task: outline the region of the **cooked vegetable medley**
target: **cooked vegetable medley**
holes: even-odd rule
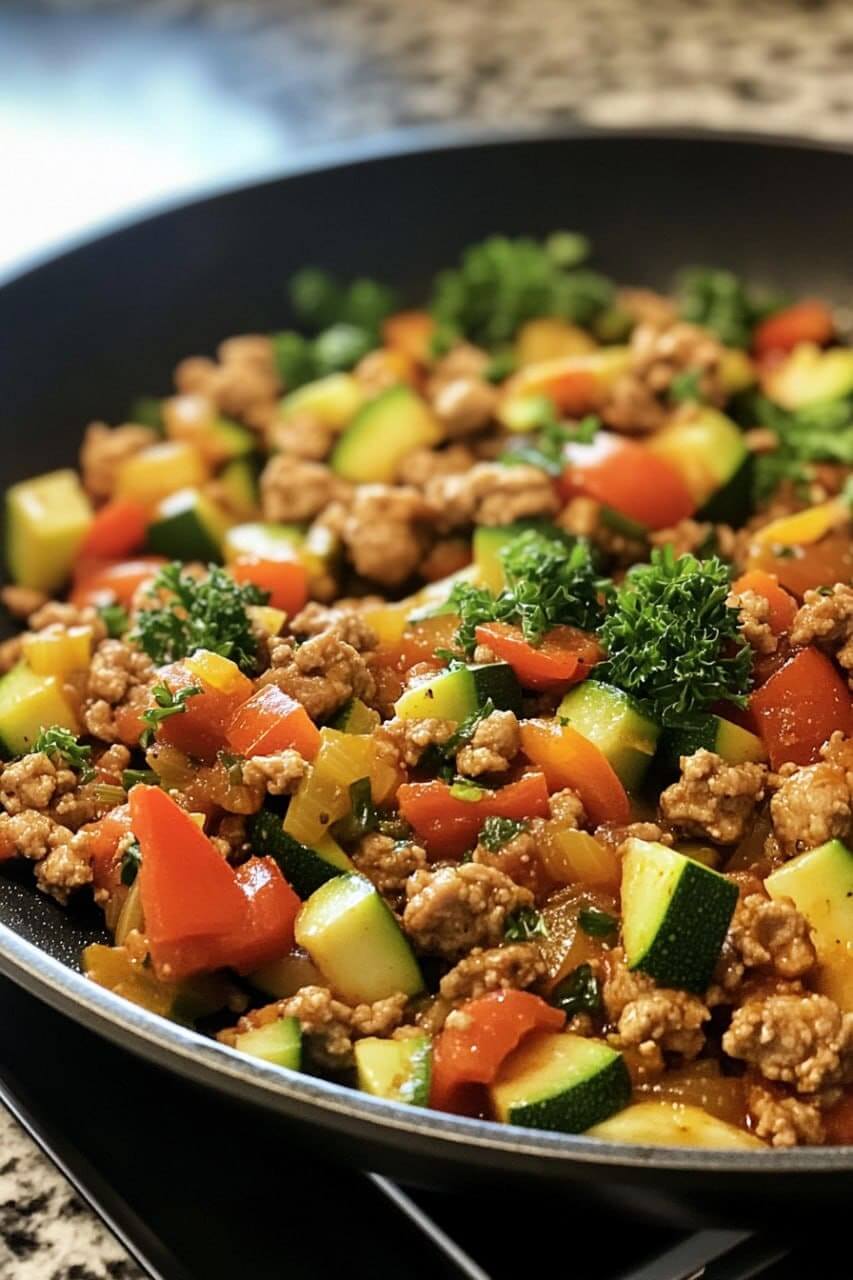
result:
[[[672,297],[616,285],[586,265],[586,239],[563,231],[544,240],[489,238],[439,275],[425,310],[401,310],[386,285],[304,270],[289,286],[298,330],[226,339],[214,359],[192,356],[177,365],[174,394],[134,405],[125,424],[88,426],[79,466],[21,482],[7,492],[7,607],[27,628],[0,647],[0,860],[29,859],[39,888],[61,902],[93,894],[112,943],[87,947],[82,962],[92,981],[277,1067],[322,1074],[396,1102],[620,1141],[739,1149],[853,1142],[853,485],[853,357],[825,304],[760,295],[725,270],[690,270]]]

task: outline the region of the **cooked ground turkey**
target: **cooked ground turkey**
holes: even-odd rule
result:
[[[394,717],[379,728],[375,737],[377,748],[391,765],[417,766],[425,752],[432,746],[441,747],[452,737],[458,727],[457,722],[433,717],[407,719]]]
[[[340,530],[349,557],[357,573],[370,580],[389,587],[398,586],[413,574],[426,553],[435,516],[434,509],[414,487],[373,484],[359,486],[341,521]]]
[[[727,996],[739,989],[747,971],[759,971],[767,976],[790,980],[804,977],[814,966],[817,959],[807,920],[788,899],[773,900],[754,892],[739,900],[727,934],[715,974],[715,981]]]
[[[257,787],[271,795],[278,796],[292,794],[307,773],[307,763],[296,750],[287,749],[275,754],[254,756],[242,765],[242,780],[244,785],[251,788]]]
[[[484,774],[505,772],[520,749],[520,732],[517,718],[513,711],[495,711],[479,722],[469,742],[458,751],[456,758],[457,773],[475,778]]]
[[[293,634],[302,637],[311,637],[327,632],[333,632],[338,638],[351,646],[361,654],[376,648],[379,638],[356,608],[337,606],[331,607],[323,605],[315,601],[311,601],[290,621],[289,626]]]
[[[352,698],[357,697],[369,703],[375,693],[375,682],[363,658],[353,646],[338,638],[333,630],[320,633],[297,647],[293,640],[279,639],[270,648],[270,669],[260,677],[260,684],[273,683],[302,704],[313,720],[323,720]]]
[[[769,1080],[792,1084],[799,1093],[812,1094],[846,1079],[853,1063],[853,1013],[843,1013],[830,998],[814,993],[784,993],[749,1000],[733,1013],[731,1025],[723,1037],[723,1049],[732,1057],[745,1060]]]
[[[825,1140],[825,1130],[819,1106],[816,1102],[802,1100],[793,1096],[770,1091],[759,1084],[750,1088],[748,1095],[748,1111],[752,1121],[754,1134],[777,1148],[788,1148],[798,1145],[820,1145]]]
[[[607,974],[602,993],[608,1019],[616,1028],[620,1042],[626,1046],[637,1046],[641,1054],[656,1055],[659,1050],[680,1054],[687,1060],[695,1058],[701,1051],[705,1042],[704,1025],[711,1016],[707,1007],[699,997],[686,992],[657,987],[652,979],[643,974],[628,969],[621,949],[617,948],[608,957]]]
[[[812,590],[805,593],[803,604],[795,616],[790,635],[791,644],[797,646],[818,642],[833,652],[838,662],[848,673],[849,682],[853,688],[853,586],[837,582],[828,595],[822,590]]]
[[[528,465],[507,467],[498,463],[485,462],[474,465],[465,474],[437,476],[426,485],[426,497],[437,513],[442,528],[449,529],[473,524],[484,525],[503,525],[526,517],[555,515],[559,505],[551,480],[545,472]]]
[[[727,600],[727,605],[738,610],[739,614],[741,634],[756,653],[766,655],[775,652],[778,647],[778,640],[771,627],[769,621],[771,611],[768,599],[751,590],[747,590],[737,593],[730,593]]]
[[[767,771],[763,765],[749,762],[737,765],[726,764],[720,756],[701,748],[692,755],[681,759],[681,779],[665,790],[660,796],[660,810],[665,820],[686,833],[700,837],[705,836],[720,844],[732,844],[743,838],[756,807],[764,799]]]
[[[221,343],[217,351],[218,362],[201,356],[190,357],[180,362],[175,371],[175,385],[182,393],[198,393],[208,397],[223,414],[240,418],[252,425],[261,425],[275,410],[282,388],[276,365],[272,342],[268,336],[251,334],[232,337]]]
[[[418,871],[407,882],[407,903],[403,916],[403,928],[420,951],[455,959],[475,946],[493,946],[502,940],[507,918],[521,907],[532,906],[533,896],[530,891],[517,885],[507,876],[493,867],[472,863]]]
[[[367,877],[395,910],[401,911],[406,901],[406,884],[410,876],[427,866],[427,858],[424,849],[415,843],[395,839],[376,831],[363,837],[351,855],[353,863],[361,874]]]
[[[823,760],[810,766],[783,765],[780,771],[781,784],[769,802],[774,835],[783,854],[790,856],[800,851],[811,849],[833,838],[847,839],[853,830],[853,742],[836,732],[822,750]]]
[[[334,501],[345,500],[350,496],[349,487],[338,476],[322,463],[302,460],[286,454],[274,454],[266,464],[260,478],[261,502],[264,519],[276,522],[299,522],[311,520]]]
[[[122,464],[158,440],[157,432],[148,427],[135,424],[127,424],[112,428],[101,422],[94,422],[87,428],[80,453],[80,467],[84,486],[93,498],[102,499],[112,496],[115,489],[119,470]]]

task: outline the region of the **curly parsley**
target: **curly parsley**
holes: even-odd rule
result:
[[[287,388],[292,389],[312,380],[337,371],[350,369],[365,355],[378,345],[381,324],[397,305],[393,290],[371,279],[357,279],[343,286],[327,272],[308,267],[291,278],[288,288],[291,303],[301,324],[315,333],[316,337],[308,338],[294,329],[272,334],[273,351],[281,378]]]
[[[190,655],[200,649],[206,649],[232,660],[245,672],[253,673],[256,669],[258,643],[246,610],[249,605],[265,604],[269,594],[250,583],[238,584],[220,567],[211,564],[206,578],[199,579],[184,571],[179,561],[162,567],[147,594],[157,604],[139,612],[132,637],[157,665],[162,665]]]
[[[602,1000],[600,984],[590,964],[582,964],[575,969],[561,982],[551,992],[550,1003],[559,1008],[570,1018],[579,1013],[586,1012],[592,1013],[600,1011],[602,1007]]]
[[[129,616],[124,607],[118,604],[98,606],[97,611],[105,625],[109,638],[117,639],[122,637],[129,627]]]
[[[501,455],[500,460],[505,465],[529,464],[537,467],[550,475],[559,476],[566,467],[565,446],[570,443],[591,443],[600,427],[600,420],[594,415],[589,415],[575,424],[558,421],[551,400],[547,397],[535,397],[534,407],[538,413],[538,430],[530,440],[525,439],[516,443],[515,447]],[[545,402],[537,407],[536,402],[541,401]]]
[[[174,693],[164,684],[158,684],[151,689],[156,705],[147,709],[142,715],[142,719],[148,727],[144,732],[140,741],[143,748],[151,745],[154,733],[159,724],[175,715],[185,713],[187,709],[187,700],[203,692],[201,686],[188,686]]]
[[[628,574],[598,635],[608,655],[597,669],[597,676],[635,696],[664,726],[686,726],[714,702],[723,698],[742,705],[750,683],[751,651],[740,634],[738,612],[726,604],[730,583],[729,568],[716,556],[700,561],[690,554],[675,558],[671,545],[652,552],[650,564],[637,566]]]
[[[548,937],[548,931],[543,917],[539,911],[531,907],[522,907],[507,919],[504,932],[505,941],[520,942],[528,941],[538,937]]]
[[[76,735],[68,729],[58,726],[52,726],[41,730],[32,747],[31,754],[44,753],[56,764],[61,764],[79,771],[81,782],[89,782],[94,775],[94,770],[91,765],[91,746],[80,744]]]
[[[800,489],[807,486],[812,477],[812,464],[820,461],[853,467],[853,397],[813,404],[792,412],[786,411],[759,393],[752,392],[738,398],[738,418],[747,425],[768,427],[777,436],[778,444],[775,450],[758,455],[755,461],[754,495],[756,502],[763,502],[772,495],[781,483],[788,481]]]
[[[681,314],[684,319],[709,329],[726,345],[743,348],[749,346],[753,329],[759,321],[784,305],[786,301],[779,297],[763,295],[751,290],[733,273],[727,270],[695,266],[682,273],[677,284]]]

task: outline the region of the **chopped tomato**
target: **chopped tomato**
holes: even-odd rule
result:
[[[114,718],[117,733],[121,742],[128,746],[133,747],[137,745],[142,734],[147,727],[142,715],[144,708],[129,702],[115,707]]]
[[[292,616],[303,608],[308,598],[308,574],[303,564],[297,560],[271,560],[245,556],[229,566],[229,574],[239,583],[252,583],[269,594],[269,606],[283,610]]]
[[[77,606],[117,603],[128,606],[141,585],[153,577],[166,562],[165,558],[160,556],[146,556],[135,559],[119,561],[115,563],[89,560],[81,561],[75,571],[75,583],[70,596],[71,603]]]
[[[271,683],[259,689],[235,711],[227,731],[227,742],[232,750],[246,756],[272,753],[294,747],[305,759],[314,759],[320,746],[319,731],[302,705]]]
[[[813,646],[801,650],[772,675],[750,698],[750,707],[774,769],[789,761],[805,766],[818,760],[821,747],[837,729],[848,735],[853,731],[853,702],[847,684],[829,658]]]
[[[577,495],[585,495],[651,530],[670,527],[695,512],[695,503],[681,475],[672,464],[631,440],[601,432],[591,444],[569,444],[567,451],[568,464],[559,481],[560,494],[566,500]]]
[[[387,318],[382,327],[383,343],[394,350],[402,351],[418,364],[427,364],[431,357],[431,344],[435,326],[432,316],[426,311],[409,310],[396,313]]]
[[[439,781],[405,784],[399,788],[398,797],[401,816],[411,825],[431,856],[455,858],[474,846],[484,821],[491,816],[519,819],[549,816],[548,791],[542,773],[530,773],[496,791],[483,789],[479,798],[463,799],[446,783]]]
[[[465,1016],[464,1025],[446,1026],[434,1041],[430,1099],[433,1109],[456,1111],[460,1088],[471,1084],[488,1084],[494,1081],[504,1060],[533,1030],[560,1032],[565,1024],[565,1014],[528,992],[507,990],[494,992],[467,1002],[462,1006]]]
[[[823,345],[831,340],[835,331],[833,316],[827,305],[820,300],[808,299],[797,303],[768,317],[756,327],[753,337],[753,349],[761,357],[771,352],[791,350],[800,343],[807,342]]]
[[[475,633],[478,642],[490,648],[497,656],[511,666],[522,685],[531,689],[546,690],[584,679],[602,654],[594,638],[584,632],[569,626],[557,627],[546,633],[541,644],[535,647],[525,640],[521,628],[502,622],[495,622],[478,626]]]
[[[250,697],[253,685],[248,677],[237,671],[237,678],[229,691],[214,687],[189,668],[184,660],[162,668],[159,679],[174,693],[192,687],[201,688],[201,692],[186,699],[184,711],[162,720],[157,729],[156,735],[159,742],[167,743],[198,759],[211,760],[228,744],[228,731],[236,711]]]
[[[751,591],[767,600],[770,607],[769,626],[777,636],[789,630],[797,610],[796,602],[790,594],[781,587],[777,576],[759,569],[755,569],[742,574],[733,584],[732,590],[737,593]]]
[[[149,518],[147,506],[135,499],[118,498],[108,502],[96,512],[80,550],[80,556],[108,560],[125,558],[141,548],[144,544]]]
[[[569,725],[561,725],[558,720],[527,720],[521,724],[521,748],[531,762],[543,770],[549,787],[553,791],[570,787],[577,791],[589,816],[596,825],[607,822],[626,823],[630,820],[630,804],[623,785],[607,759],[597,746]]]

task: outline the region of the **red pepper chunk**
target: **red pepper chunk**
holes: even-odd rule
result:
[[[530,773],[496,791],[487,791],[477,800],[466,800],[452,794],[451,787],[440,781],[405,784],[398,789],[400,815],[413,827],[420,841],[432,857],[456,858],[475,845],[483,824],[489,816],[519,819],[549,816],[548,790],[542,773]]]
[[[246,756],[272,753],[289,748],[297,749],[305,759],[314,759],[321,743],[319,731],[302,705],[273,684],[262,687],[237,710],[227,731],[228,744],[233,751]]]
[[[101,558],[105,560],[126,558],[144,545],[149,518],[148,508],[138,500],[117,498],[108,502],[96,512],[80,550],[80,557]]]
[[[597,824],[608,822],[624,824],[630,821],[630,803],[624,787],[608,760],[597,746],[569,725],[561,725],[559,720],[525,720],[521,726],[521,747],[529,760],[543,770],[548,786],[554,791],[569,787],[577,791],[590,818]]]
[[[464,1004],[465,1026],[446,1026],[434,1041],[430,1102],[432,1108],[448,1111],[455,1111],[464,1096],[464,1087],[473,1084],[485,1085],[494,1081],[503,1062],[528,1034],[536,1030],[560,1032],[565,1024],[565,1015],[537,996],[521,991],[508,990],[493,992]]]
[[[227,692],[210,685],[179,661],[161,669],[160,679],[174,694],[191,687],[200,688],[201,692],[186,699],[184,711],[164,719],[157,728],[157,739],[199,759],[210,761],[228,744],[228,731],[236,711],[245,703],[252,691],[252,681],[241,673],[236,673],[233,687]]]
[[[809,342],[822,345],[830,341],[834,334],[835,327],[831,311],[821,300],[804,300],[770,316],[756,327],[753,338],[753,349],[759,357],[771,352],[790,351],[800,343]]]
[[[586,633],[570,626],[555,627],[546,634],[540,645],[534,646],[525,640],[521,628],[502,622],[496,622],[476,626],[475,633],[478,643],[487,646],[501,659],[511,666],[522,685],[534,690],[549,690],[584,679],[602,655],[601,650],[594,639]]]
[[[115,603],[129,607],[134,596],[141,586],[154,577],[167,562],[163,556],[145,556],[134,559],[109,562],[101,558],[81,557],[75,567],[73,587],[69,598],[71,603],[79,607]]]
[[[294,923],[302,902],[285,879],[275,861],[269,857],[252,857],[235,871],[235,881],[244,897],[246,913],[239,931],[221,940],[220,948],[221,962],[243,974],[249,973],[287,953],[294,944]]]
[[[759,569],[753,569],[743,574],[733,583],[732,591],[736,593],[751,591],[767,600],[769,608],[768,624],[775,635],[779,636],[790,629],[797,610],[797,604],[791,595],[780,586],[776,575]]]
[[[292,616],[303,608],[308,598],[308,577],[305,567],[296,559],[280,561],[253,557],[243,557],[228,567],[230,575],[238,583],[252,583],[269,594],[268,605],[283,610]]]
[[[853,703],[847,684],[829,658],[813,646],[800,651],[771,676],[751,697],[749,705],[774,770],[788,762],[804,765],[815,763],[820,757],[820,748],[837,729],[847,735],[853,732]]]
[[[600,433],[594,442],[587,444],[574,443],[567,447],[568,464],[559,481],[560,495],[566,500],[578,495],[587,496],[651,530],[666,528],[693,514],[696,506],[684,480],[676,468],[641,445],[607,433]]]

